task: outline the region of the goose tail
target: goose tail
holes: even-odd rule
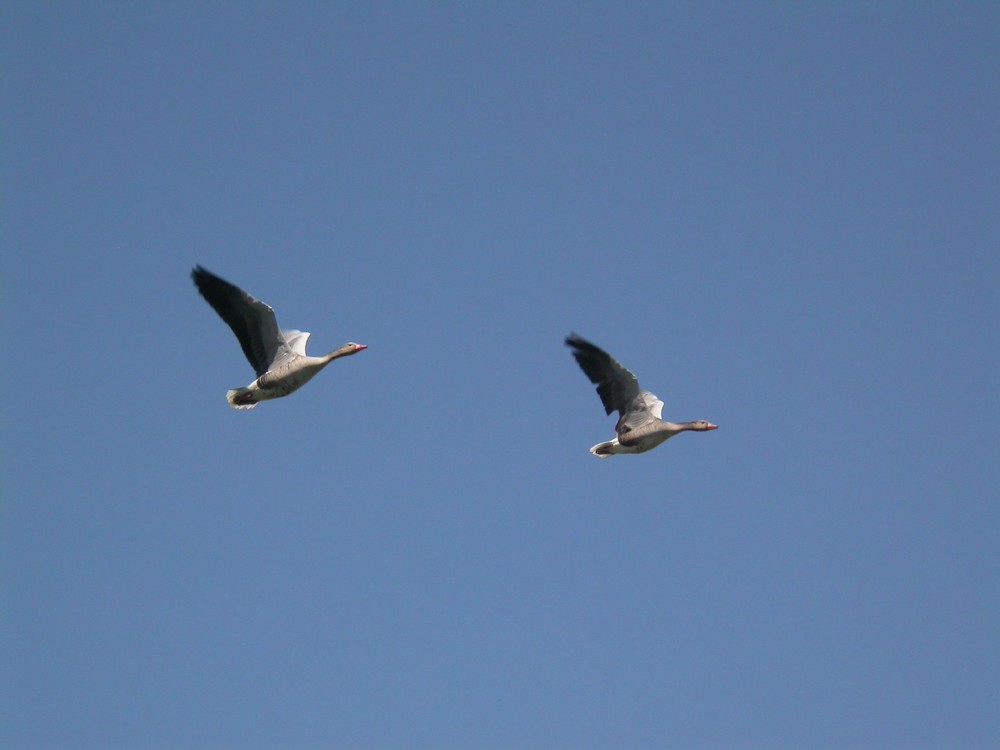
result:
[[[226,396],[228,403],[232,408],[241,410],[252,409],[256,406],[257,402],[253,396],[253,391],[248,388],[241,387],[227,391]]]
[[[611,457],[614,453],[614,447],[616,443],[615,441],[608,441],[597,444],[590,448],[590,453],[591,453],[599,458],[605,459]]]

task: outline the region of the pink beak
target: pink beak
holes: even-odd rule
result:
[[[368,348],[368,345],[357,344],[357,351],[363,350]]]
[[[707,430],[711,430],[718,429],[718,426],[714,424],[710,423],[708,423],[708,425]]]

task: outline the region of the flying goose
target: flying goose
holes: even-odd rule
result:
[[[616,425],[617,438],[593,446],[589,452],[600,458],[607,458],[614,454],[641,453],[651,450],[681,431],[707,431],[717,429],[717,425],[703,420],[681,423],[674,423],[660,419],[663,402],[650,392],[640,390],[636,376],[603,350],[575,334],[570,334],[565,340],[582,370],[593,383],[597,384],[597,390],[607,414],[617,410],[620,416]]]
[[[192,271],[191,276],[199,292],[231,329],[236,336],[257,377],[248,387],[229,390],[226,395],[229,405],[236,409],[253,409],[259,401],[287,396],[302,386],[334,359],[355,354],[368,346],[350,342],[323,356],[315,357],[306,355],[306,344],[310,334],[296,330],[279,331],[273,308],[198,265]]]

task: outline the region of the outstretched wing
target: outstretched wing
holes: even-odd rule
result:
[[[192,278],[200,293],[231,329],[236,336],[247,359],[258,376],[267,372],[273,362],[288,349],[284,338],[279,331],[274,313],[271,307],[250,295],[238,287],[211,273],[199,265],[192,272]]]
[[[575,334],[570,334],[564,342],[573,349],[573,354],[579,365],[591,382],[597,384],[597,390],[607,414],[617,411],[624,417],[628,408],[640,394],[637,377],[603,350]]]

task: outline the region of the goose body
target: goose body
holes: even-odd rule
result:
[[[654,394],[640,389],[636,376],[603,350],[575,334],[571,334],[565,340],[582,370],[593,383],[597,384],[597,391],[608,415],[617,410],[619,416],[614,439],[597,444],[590,449],[591,453],[600,458],[607,458],[616,454],[642,453],[653,449],[682,431],[707,431],[717,429],[717,425],[701,420],[679,423],[661,419],[663,403]]]
[[[199,292],[233,331],[257,376],[248,386],[229,390],[226,395],[228,403],[235,409],[252,409],[261,401],[287,396],[301,387],[333,360],[359,352],[368,346],[351,342],[327,354],[317,357],[306,355],[306,345],[310,333],[294,330],[279,330],[273,309],[236,286],[211,273],[199,265],[192,270],[192,278]]]

